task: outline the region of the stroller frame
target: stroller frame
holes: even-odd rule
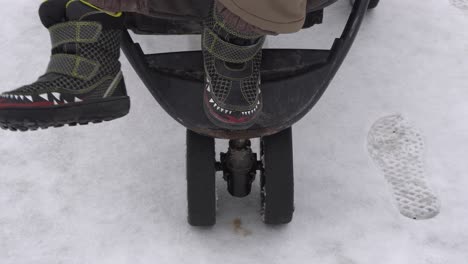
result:
[[[263,221],[268,224],[283,224],[291,222],[294,209],[292,126],[307,114],[321,97],[342,64],[350,49],[360,28],[361,23],[372,0],[356,0],[342,35],[335,40],[330,50],[304,49],[265,49],[262,64],[262,88],[264,108],[255,125],[248,129],[239,131],[232,131],[219,128],[210,122],[203,111],[204,68],[201,51],[195,51],[153,54],[145,54],[140,45],[134,42],[130,34],[125,32],[122,42],[122,49],[131,64],[152,94],[164,110],[187,129],[187,150],[188,216],[189,223],[195,226],[210,226],[216,223],[216,198],[215,177],[216,171],[222,171],[230,193],[237,197],[243,197],[249,194],[257,172],[260,170],[262,211]],[[201,31],[200,21],[190,21],[154,18],[131,15],[127,22],[127,28],[139,34],[197,34]],[[215,156],[215,138],[230,139],[230,147],[226,153],[222,153],[219,162]],[[310,26],[321,22],[323,9],[309,13],[306,25]],[[260,138],[261,146],[260,160],[256,160],[258,155],[252,152],[250,138]]]

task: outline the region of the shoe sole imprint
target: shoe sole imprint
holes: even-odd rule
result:
[[[40,129],[46,129],[52,127],[62,127],[66,125],[72,126],[81,125],[86,125],[90,123],[100,123],[104,121],[110,121],[124,116],[129,113],[130,105],[129,96],[118,97],[95,100],[85,101],[78,103],[47,107],[25,108],[16,108],[0,109],[0,128],[13,131],[34,131]]]
[[[401,214],[409,218],[418,220],[432,218],[439,214],[440,208],[439,200],[429,186],[426,180],[424,142],[420,132],[413,128],[401,115],[392,115],[378,120],[372,127],[368,136],[368,150],[370,155],[383,174],[393,190],[393,194]]]

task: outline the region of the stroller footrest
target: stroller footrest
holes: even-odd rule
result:
[[[262,74],[262,82],[269,82],[287,78],[302,74],[322,66],[326,63],[330,53],[330,50],[304,50],[282,49],[263,49]],[[202,53],[199,51],[192,51],[188,52],[182,52],[145,55],[146,62],[151,69],[162,73],[171,75],[183,79],[191,79],[203,82],[205,72],[204,71]]]

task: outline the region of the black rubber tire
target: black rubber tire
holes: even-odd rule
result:
[[[289,128],[279,133],[271,136],[261,138],[261,153],[263,165],[261,173],[261,203],[263,220],[265,224],[275,225],[286,224],[292,221],[294,210],[294,180],[293,157],[292,130],[293,129]]]
[[[369,4],[368,9],[373,9],[377,7],[379,3],[380,0],[370,0]]]
[[[191,226],[213,226],[216,222],[216,181],[215,177],[216,172],[215,163],[215,142],[214,138],[200,135],[187,129],[187,152],[186,156],[187,182],[188,214],[188,221]]]

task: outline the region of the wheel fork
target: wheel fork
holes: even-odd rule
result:
[[[257,154],[252,151],[251,146],[251,141],[243,139],[241,140],[230,140],[229,145],[229,150],[225,153],[221,153],[220,161],[217,165],[217,169],[223,172],[223,178],[227,181],[229,193],[233,196],[241,198],[248,196],[251,192],[252,184],[256,176],[256,171],[261,168],[261,162],[257,161]]]

